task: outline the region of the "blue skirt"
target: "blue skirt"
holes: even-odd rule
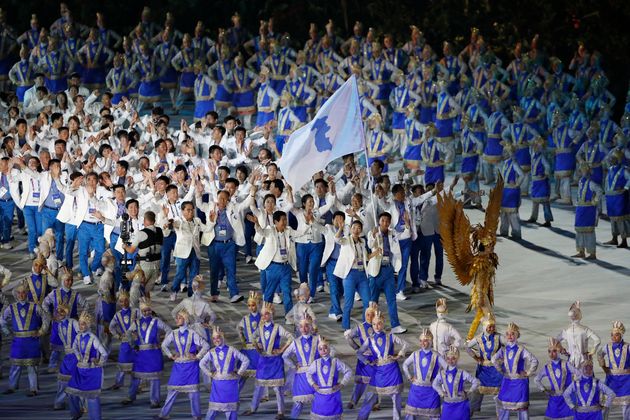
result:
[[[100,394],[103,381],[103,371],[102,367],[77,367],[68,384],[66,391],[69,394],[80,396],[84,395],[87,396],[91,396]]]
[[[526,378],[516,379],[512,379],[504,377],[498,396],[500,402],[512,404],[517,403],[521,403],[527,405],[529,402],[529,380]]]
[[[520,205],[520,188],[509,188],[504,188],[501,203],[501,207],[505,209],[517,209]]]
[[[180,91],[187,93],[193,92],[194,88],[194,84],[196,77],[194,73],[192,72],[182,72],[180,78]]]
[[[138,90],[139,96],[139,100],[145,102],[159,102],[161,95],[161,88],[159,80],[155,80],[148,82],[141,82]]]
[[[66,381],[68,381],[73,376],[75,371],[77,367],[77,359],[74,353],[69,353],[71,354],[66,354],[62,360],[59,370],[59,375],[67,378]]]
[[[168,387],[181,391],[196,391],[199,384],[199,363],[196,359],[192,361],[180,362],[173,363],[170,377],[168,383]]]
[[[616,397],[625,397],[630,396],[630,374],[625,374],[623,375],[607,375],[606,377],[605,384],[615,392]]]
[[[60,322],[53,320],[51,326],[50,342],[51,346],[56,347],[56,348],[63,347],[63,343],[59,335],[59,331],[58,330]]]
[[[135,353],[132,348],[129,344],[128,342],[122,342],[120,345],[118,359],[118,363],[133,363],[135,359]]]
[[[548,178],[543,180],[533,180],[531,186],[531,196],[532,200],[537,201],[545,201],[549,199],[550,195],[550,184]]]
[[[11,363],[19,365],[33,365],[33,361],[39,364],[39,360],[41,356],[40,340],[39,337],[14,337],[11,343],[10,353]]]
[[[163,357],[160,348],[155,349],[139,350],[134,359],[133,370],[134,376],[142,377],[153,376],[150,374],[160,374],[163,370]]]
[[[82,75],[82,82],[87,85],[104,85],[105,83],[106,75],[103,67],[98,67],[96,68],[84,68]]]
[[[253,113],[255,109],[255,100],[254,93],[251,89],[250,91],[240,92],[233,92],[233,104],[237,111],[242,112],[246,112]]]
[[[434,114],[436,109],[435,108],[430,106],[428,107],[421,106],[420,109],[419,122],[423,124],[427,124],[434,121]]]
[[[579,413],[574,413],[574,419],[577,420],[603,420],[603,416],[601,411],[597,412]]]
[[[117,93],[113,94],[112,99],[112,104],[115,105],[119,104],[122,100],[123,97],[125,97],[129,98],[129,92],[119,92],[121,93]]]
[[[588,227],[595,227],[597,219],[597,206],[577,206],[576,209],[574,226],[583,228]]]
[[[239,400],[239,380],[237,379],[222,380],[218,379],[212,379],[209,400],[210,403],[228,404],[238,404]]]
[[[268,112],[258,111],[256,121],[256,125],[260,127],[264,126],[266,123],[274,119],[275,119],[275,113],[273,112]]]
[[[284,367],[284,362],[281,355],[275,356],[261,356],[258,361],[258,365],[256,373],[257,384],[264,386],[281,386],[285,384]]]
[[[405,128],[405,121],[406,117],[404,113],[402,112],[394,112],[393,111],[391,128],[394,130],[404,130]]]
[[[361,360],[357,360],[355,371],[355,381],[359,383],[369,383],[374,373],[374,366],[364,364]]]
[[[503,378],[503,375],[493,366],[489,366],[477,365],[476,376],[480,382],[480,386],[486,388],[496,388],[496,392],[498,392],[500,386]]]
[[[563,397],[564,396],[550,396],[549,399],[545,414],[546,417],[551,419],[558,418],[565,418],[573,416],[573,411],[567,405]]]
[[[427,166],[425,170],[424,178],[425,184],[434,184],[440,181],[444,181],[445,177],[444,172],[444,166],[431,167]]]
[[[343,413],[343,406],[341,392],[339,391],[331,394],[321,394],[317,392],[314,394],[314,398],[311,409],[311,412],[316,415],[324,418],[329,417],[341,416]]]
[[[601,165],[600,166],[594,167],[591,168],[591,180],[596,183],[600,185],[602,184],[603,178],[603,169]]]
[[[439,412],[440,404],[440,398],[438,393],[430,386],[423,386],[415,384],[411,384],[406,406],[423,410],[430,409],[432,410],[437,409]]]
[[[528,148],[518,148],[515,153],[516,160],[519,165],[523,168],[528,169],[531,165],[531,157],[530,152]]]
[[[308,396],[312,396],[315,391],[307,381],[306,373],[296,373],[294,377],[292,391],[293,396],[295,401],[297,399],[294,397]]]
[[[403,383],[402,377],[398,363],[394,362],[384,365],[374,367],[374,373],[371,378],[369,385],[375,388],[377,393],[383,395],[389,395],[400,392],[400,387]]]
[[[211,111],[215,111],[215,105],[214,100],[195,100],[194,117],[196,119],[201,119],[205,117],[206,113]]]
[[[606,203],[607,213],[609,217],[622,217],[627,215],[627,200],[628,196],[626,191],[625,193],[613,195],[606,195]]]
[[[159,78],[160,86],[164,89],[171,89],[176,87],[178,80],[178,74],[176,70],[171,66],[169,66],[163,76]]]
[[[24,95],[26,91],[32,87],[32,85],[30,86],[18,86],[16,89],[16,94],[20,103],[23,103],[24,99]]]
[[[454,118],[448,118],[444,119],[436,119],[435,125],[438,131],[437,138],[440,139],[451,138],[453,135],[453,130]]]
[[[218,83],[217,86],[216,94],[215,95],[215,99],[216,105],[221,106],[230,106],[232,101],[232,94],[228,92],[225,88],[222,83]]]
[[[574,153],[560,153],[555,155],[555,164],[554,173],[557,175],[568,175],[574,171],[576,166],[576,161]]]
[[[476,156],[470,156],[464,157],[462,158],[461,167],[461,174],[469,174],[476,173],[479,160],[479,155],[474,155]]]
[[[45,85],[46,87],[51,93],[56,94],[65,91],[67,88],[67,79],[63,76],[62,78],[54,80],[48,79],[45,80]]]
[[[470,420],[470,405],[468,400],[458,402],[443,402],[442,406],[441,419],[444,420],[450,420],[454,419],[461,420]]]
[[[501,160],[503,153],[503,147],[500,143],[501,139],[500,138],[488,137],[484,150],[484,157],[487,161],[495,163]]]
[[[252,371],[252,372],[256,371],[256,370],[258,366],[258,362],[260,357],[259,352],[255,349],[243,349],[239,351],[248,358],[249,362],[248,368],[247,371]]]

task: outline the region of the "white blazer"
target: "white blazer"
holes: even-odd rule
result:
[[[270,227],[273,227],[273,220],[272,222],[273,215],[268,215],[264,209],[259,209],[253,206],[250,207],[253,215],[258,219],[259,224],[263,229],[267,227],[267,216],[269,216]],[[256,231],[254,237],[254,241],[259,245],[264,244],[264,236],[262,236],[260,232]]]
[[[355,257],[355,249],[352,237],[349,235],[338,240],[341,246],[339,257],[333,273],[336,276],[342,279],[346,278],[353,266]],[[359,239],[363,245],[363,254],[362,256],[364,269],[367,269],[367,252],[364,238]]]
[[[235,243],[239,246],[245,246],[245,237],[242,217],[238,206],[233,203],[229,202],[226,207],[226,211],[230,225],[232,226],[234,232],[233,237]],[[209,215],[210,211],[219,212],[215,202],[212,202],[207,205],[208,210],[206,213],[206,218],[208,230],[202,235],[201,243],[206,246],[211,244],[215,238],[215,233],[214,229],[216,222],[211,221]]]
[[[306,221],[304,209],[295,209],[294,207],[291,211],[297,220],[297,228],[295,232],[296,243],[307,243],[306,232],[309,226]],[[323,241],[324,227],[322,223],[318,220],[321,216],[317,210],[313,211],[314,220],[310,226],[312,231],[313,243],[320,243]]]
[[[396,274],[400,270],[402,263],[401,253],[398,240],[392,229],[389,229],[388,233],[387,233],[390,246],[390,262]],[[375,238],[372,231],[368,232],[368,247],[372,250],[382,246],[382,238],[380,238],[380,228]],[[376,265],[373,263],[368,266],[368,274],[373,277],[377,276],[380,271],[380,264]],[[369,261],[372,262],[372,260],[380,262],[381,258],[373,259]]]
[[[87,215],[88,211],[89,194],[84,186],[79,188],[79,189],[67,192],[67,196],[57,216],[58,220],[64,223],[70,223],[78,227],[79,227]],[[99,212],[104,212],[104,203],[100,200],[97,199],[96,207]]]
[[[394,201],[395,200],[391,200],[387,202],[382,201],[379,203],[383,210],[389,212],[392,217],[391,222],[391,226],[393,227],[397,226],[400,218],[399,210]],[[405,210],[409,216],[409,223],[410,235],[412,240],[417,240],[417,233],[415,224],[414,219],[415,213],[413,208],[409,199],[405,199],[404,204]]]
[[[337,232],[335,228],[331,225],[325,225],[323,235],[324,237],[325,245],[322,257],[321,267],[325,266],[333,251],[336,243],[335,238]],[[347,234],[347,229],[344,228],[344,234]]]
[[[9,179],[9,185],[10,193],[16,205],[22,210],[25,206],[32,189],[32,182],[40,181],[42,176],[38,173],[33,173],[29,168],[18,173],[12,173]],[[38,203],[38,208],[43,201],[41,193],[41,183],[40,185],[40,195]],[[22,182],[22,192],[19,191],[19,182]]]
[[[52,183],[52,178],[49,171],[41,172],[40,181],[40,199],[39,210],[41,211],[44,205],[44,203],[50,192],[51,187]],[[65,195],[67,192],[68,187],[67,182],[68,177],[66,172],[61,172],[59,180],[57,183],[57,189]]]
[[[278,232],[275,227],[275,226],[262,229],[256,225],[256,229],[265,239],[264,244],[256,260],[255,265],[261,270],[266,269],[270,264],[279,247],[278,242],[278,235],[284,235],[288,248],[288,261],[294,271],[296,270],[297,264],[295,245],[293,238],[295,232],[288,226],[283,233]]]
[[[188,258],[193,250],[194,250],[198,258],[201,254],[200,247],[200,235],[203,233],[209,231],[207,225],[203,224],[200,219],[195,217],[190,223],[184,220],[178,220],[174,221],[175,230],[177,237],[173,253],[173,256],[177,258]]]

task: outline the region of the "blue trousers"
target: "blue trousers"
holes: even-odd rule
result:
[[[164,237],[162,246],[161,255],[160,267],[161,273],[161,284],[164,285],[168,284],[168,276],[170,269],[170,262],[173,250],[175,246],[176,238],[176,233],[171,231],[171,234]]]
[[[171,290],[172,292],[177,293],[179,289],[181,282],[185,281],[188,286],[188,296],[192,296],[192,280],[199,272],[199,266],[200,262],[194,249],[192,249],[190,255],[186,258],[176,258],[176,272]]]
[[[96,271],[101,265],[101,257],[105,250],[104,227],[102,223],[94,224],[86,222],[82,222],[78,229],[78,234],[77,234],[79,249],[79,259],[80,269],[83,276],[89,276],[91,272]],[[88,257],[91,249],[95,251],[95,252],[91,267],[88,267]]]
[[[443,248],[439,234],[427,235],[423,235],[419,234],[418,239],[420,242],[420,272],[419,276],[422,281],[427,281],[432,247],[436,257],[435,270],[435,279],[441,279],[443,268]]]
[[[150,387],[150,402],[154,404],[159,404],[161,399],[160,384],[160,379],[149,379]],[[132,377],[130,387],[129,386],[128,398],[133,401],[135,401],[140,384],[141,380],[138,378]]]
[[[411,250],[410,255],[410,274],[412,285],[412,287],[419,287],[420,283],[420,262],[421,242],[420,235],[418,238],[412,242]]]
[[[343,281],[343,288],[344,302],[342,324],[343,329],[350,329],[350,318],[354,302],[354,296],[357,291],[361,297],[363,304],[363,312],[362,319],[370,301],[370,285],[366,276],[365,271],[351,269],[347,277]]]
[[[44,207],[41,214],[42,216],[42,233],[46,231],[48,228],[52,228],[55,234],[56,254],[57,260],[63,260],[64,252],[64,244],[65,228],[65,224],[56,219],[59,210]]]
[[[10,242],[11,238],[11,230],[13,218],[14,211],[16,206],[11,198],[7,201],[0,201],[0,243],[5,244]]]
[[[381,266],[381,268],[378,276],[374,277],[369,276],[369,285],[371,293],[370,301],[378,302],[381,292],[384,292],[390,318],[391,327],[394,328],[400,325],[397,311],[396,290],[396,286],[393,267],[390,265],[386,266]]]
[[[187,392],[188,397],[190,401],[191,412],[191,416],[195,418],[201,418],[200,395],[198,391],[194,392]],[[165,403],[160,413],[160,417],[167,417],[172,409],[174,403],[179,392],[175,390],[169,390],[166,398]]]
[[[211,296],[219,296],[218,282],[219,280],[219,267],[223,265],[226,275],[228,289],[231,297],[239,294],[239,292],[236,280],[236,243],[232,240],[225,242],[219,242],[215,239],[208,247],[208,257],[210,265]]]
[[[300,282],[303,283],[308,282],[310,290],[310,296],[314,298],[316,291],[317,284],[320,273],[320,268],[324,247],[324,242],[319,243],[296,243],[296,251],[298,271]]]
[[[267,302],[272,302],[274,293],[279,285],[283,294],[283,302],[285,310],[285,314],[289,312],[293,306],[291,292],[291,283],[292,269],[290,265],[271,262],[269,266],[265,269],[266,273],[266,287],[263,292],[263,299]]]
[[[330,291],[331,308],[330,309],[329,314],[336,315],[342,314],[340,303],[340,299],[342,294],[342,283],[341,279],[333,274],[337,261],[338,260],[330,258],[327,262],[325,267],[326,273],[326,277],[329,283]]]
[[[130,289],[130,282],[125,278],[123,278],[122,260],[134,260],[131,264],[127,266],[127,271],[132,271],[135,266],[135,255],[137,255],[137,251],[133,254],[125,253],[121,253],[115,249],[116,244],[119,238],[119,234],[111,232],[109,246],[111,250],[116,262],[114,272],[115,290],[118,290],[122,283],[122,288],[127,291],[131,290]]]
[[[70,223],[66,223],[64,226],[66,243],[65,244],[65,249],[66,267],[72,270],[73,266],[73,259],[74,247],[77,240],[78,234],[78,227]]]
[[[29,252],[34,252],[34,250],[37,246],[37,242],[38,238],[42,235],[42,218],[37,206],[24,206],[23,211],[28,233],[28,248]]]
[[[404,292],[406,284],[407,270],[411,253],[412,246],[412,242],[411,238],[399,240],[399,242],[401,253],[401,267],[398,273],[397,284],[397,292]]]

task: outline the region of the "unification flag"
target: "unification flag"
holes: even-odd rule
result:
[[[365,142],[356,77],[352,76],[323,104],[311,122],[293,132],[284,146],[282,155],[278,164],[284,178],[295,190],[299,189],[311,179],[312,175],[326,167],[328,163],[347,154],[351,154],[363,150]]]

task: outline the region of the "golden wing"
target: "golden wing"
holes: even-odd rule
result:
[[[473,262],[473,257],[470,240],[470,233],[471,229],[470,222],[464,213],[463,208],[463,203],[455,199],[452,193],[448,192],[437,196],[438,202],[437,207],[440,219],[440,234],[442,243],[449,263],[458,279],[462,285],[467,285],[471,282],[473,278],[470,272],[470,268]]]
[[[489,195],[489,202],[485,212],[485,221],[484,226],[488,232],[496,233],[498,227],[500,212],[501,203],[503,192],[504,183],[503,179],[500,175],[495,186],[491,191]]]

